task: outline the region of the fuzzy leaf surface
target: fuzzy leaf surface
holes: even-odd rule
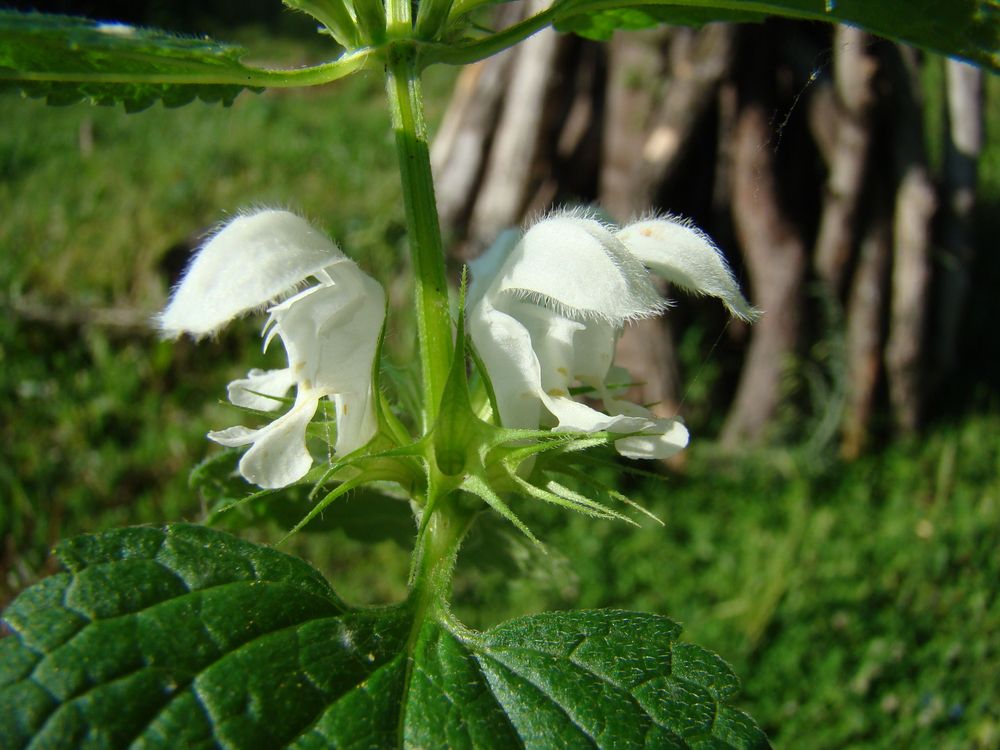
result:
[[[164,528],[131,528],[74,539],[59,545],[58,553],[66,569],[25,591],[4,614],[12,636],[0,639],[0,734],[4,748],[51,747],[121,747],[464,748],[480,750],[515,748],[767,748],[766,738],[749,717],[728,705],[739,683],[719,657],[677,639],[681,628],[662,616],[618,611],[547,613],[513,620],[482,633],[468,630],[445,615],[414,614],[444,611],[439,608],[392,607],[352,609],[339,600],[320,575],[301,560],[202,526],[175,525]]]
[[[714,21],[752,21],[773,15],[854,25],[881,36],[944,54],[965,59],[1000,73],[1000,3],[994,0],[831,0],[704,0],[697,2],[634,3],[611,0],[557,0],[554,9],[557,29],[597,39],[608,39],[615,29],[635,29],[652,27],[662,23],[697,25]]]
[[[180,106],[195,99],[228,104],[246,87],[262,85],[260,71],[243,65],[240,60],[245,51],[238,47],[216,43],[204,38],[186,37],[114,23],[104,23],[76,17],[9,11],[0,11],[0,90],[14,88],[32,97],[44,97],[50,104],[69,104],[84,100],[103,105],[122,104],[130,111],[141,110],[160,100],[167,106]]]

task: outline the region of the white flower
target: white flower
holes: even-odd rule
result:
[[[717,247],[698,229],[672,218],[655,218],[635,222],[618,231],[585,214],[573,212],[550,216],[531,227],[521,238],[514,232],[505,233],[481,258],[471,263],[473,282],[469,295],[469,328],[472,340],[489,374],[503,425],[527,429],[546,424],[563,431],[631,433],[614,442],[619,453],[630,458],[665,458],[685,448],[689,432],[678,419],[660,419],[644,407],[620,399],[613,385],[630,383],[629,374],[613,366],[615,344],[627,321],[659,314],[667,307],[651,283],[647,268],[690,292],[718,297],[735,316],[751,321],[758,313],[745,300]],[[570,388],[581,386],[603,402],[606,414],[574,399]]]
[[[265,411],[277,411],[290,388],[297,388],[292,408],[266,426],[255,430],[240,426],[208,434],[210,439],[227,446],[252,445],[239,463],[241,475],[264,488],[283,487],[302,478],[313,464],[304,436],[323,396],[334,400],[337,426],[336,453],[344,455],[366,444],[377,431],[371,386],[372,366],[383,321],[385,299],[381,286],[357,267],[328,237],[314,229],[307,221],[287,211],[265,210],[234,219],[204,244],[157,321],[165,335],[176,337],[185,332],[198,337],[214,334],[234,318],[285,297],[283,301],[268,308],[269,318],[264,328],[265,348],[277,335],[286,349],[288,367],[276,371],[251,370],[246,378],[229,383],[228,396],[233,404]],[[314,283],[296,294],[311,279]]]

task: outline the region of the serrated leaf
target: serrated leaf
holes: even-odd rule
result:
[[[738,682],[718,656],[677,640],[681,628],[662,616],[615,611],[541,614],[514,620],[482,633],[467,630],[434,607],[347,608],[313,569],[295,558],[198,526],[178,525],[160,529],[126,529],[64,542],[57,550],[67,569],[22,593],[5,615],[13,636],[0,640],[0,734],[6,747],[208,747],[535,748],[767,747],[766,739],[751,719],[728,705]]]
[[[725,704],[739,686],[736,678],[720,658],[698,647],[676,641],[681,628],[663,616],[622,611],[602,610],[541,614],[512,620],[483,633],[473,633],[452,622],[427,623],[417,639],[404,731],[405,747],[494,748],[560,748],[767,747],[766,738],[748,717]]]
[[[115,23],[102,23],[82,18],[0,10],[0,87],[17,87],[29,96],[45,98],[51,104],[69,104],[84,100],[105,105],[121,103],[131,111],[143,109],[158,101],[168,106],[179,106],[198,98],[204,101],[228,104],[246,87],[243,82],[253,77],[253,71],[239,63],[245,50],[203,39],[177,36]],[[189,79],[187,84],[167,82],[178,78]]]
[[[713,21],[734,21],[759,19],[769,15],[844,23],[860,27],[878,35],[941,53],[966,59],[1000,72],[1000,4],[995,0],[868,0],[771,0],[765,3],[754,0],[708,0],[695,4],[612,2],[605,0],[557,0],[552,10],[557,29],[605,40],[616,29],[646,28],[662,23],[697,25]]]
[[[17,89],[29,96],[45,98],[51,104],[69,104],[85,100],[101,105],[123,104],[128,111],[142,110],[158,101],[169,107],[179,106],[197,99],[228,104],[244,89],[256,90],[268,86],[306,85],[329,82],[364,65],[364,55],[350,56],[324,65],[287,71],[252,68],[241,63],[244,49],[201,38],[173,35],[165,32],[74,17],[0,10],[0,90]]]

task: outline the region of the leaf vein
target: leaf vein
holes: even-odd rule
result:
[[[472,647],[462,639],[449,631],[458,645],[464,649],[467,654],[471,657],[470,661],[475,668],[484,685],[489,688],[488,693],[494,700],[507,722],[513,733],[521,743],[521,748],[528,748],[525,740],[517,730],[504,706],[493,691],[488,675],[484,671],[480,662]]]
[[[600,746],[597,741],[577,720],[568,709],[546,693],[543,687],[535,682],[529,677],[498,659],[494,659],[490,654],[483,653],[474,655],[477,660],[485,659],[493,662],[500,667],[513,673],[529,684],[552,705],[560,711],[567,719],[596,750],[600,750]],[[500,703],[501,707],[506,711],[505,707]],[[522,736],[522,741],[527,745]],[[514,731],[518,731],[516,725]]]

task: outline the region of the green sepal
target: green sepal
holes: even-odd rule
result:
[[[332,506],[328,503],[319,512],[310,514],[316,507],[316,498],[329,481],[330,468],[345,468],[316,466],[301,480],[287,487],[247,492],[247,484],[237,470],[242,450],[227,449],[204,460],[190,474],[190,486],[199,492],[209,513],[206,523],[212,526],[233,531],[267,523],[275,523],[279,528],[315,532],[342,531],[349,537],[362,541],[391,540],[405,548],[411,546],[415,528],[407,494],[402,491],[396,480],[419,471],[413,461],[404,468],[396,458],[392,464],[392,479],[385,481],[374,480],[375,474],[369,475],[362,485],[352,485],[344,500]],[[380,463],[383,476],[390,462],[381,456],[372,463]],[[308,526],[301,522],[309,515]]]
[[[437,420],[432,431],[435,459],[438,469],[446,476],[457,477],[467,470],[476,470],[481,464],[481,447],[488,442],[498,429],[481,420],[473,410],[467,370],[467,346],[465,330],[465,285],[464,278],[460,295],[455,344],[448,375],[443,392]]]
[[[510,476],[517,486],[527,495],[545,502],[593,517],[608,520],[619,520],[634,525],[639,525],[630,518],[601,504],[562,484],[547,478],[544,486],[536,485],[521,478],[512,472]]]
[[[376,46],[385,41],[386,31],[386,8],[381,0],[351,0],[363,43],[369,46]]]
[[[474,390],[474,394],[481,389],[485,398],[485,404],[480,405],[474,401],[473,408],[478,413],[483,413],[483,407],[488,405],[492,422],[497,426],[502,426],[496,394],[486,367],[474,346],[469,346],[468,351],[474,367],[474,372],[478,379],[476,385],[480,386]]]
[[[355,476],[339,483],[311,508],[288,532],[282,539],[281,542],[302,529],[325,510],[330,504],[354,490],[376,481],[394,481],[395,477],[394,473],[381,474],[374,468],[365,468]]]
[[[289,8],[303,12],[313,17],[326,27],[337,42],[346,49],[354,49],[360,45],[360,37],[358,29],[343,0],[281,0]]]
[[[529,539],[538,546],[542,546],[540,541],[520,518],[511,509],[501,496],[497,493],[489,479],[478,473],[465,475],[460,488],[465,491],[481,499],[502,517],[511,523]]]
[[[453,0],[421,0],[417,7],[417,14],[414,26],[417,38],[428,40],[434,39],[440,34],[444,27],[453,7]]]
[[[573,479],[587,487],[592,494],[605,495],[611,500],[625,504],[641,513],[662,526],[665,525],[662,519],[643,506],[615,488],[595,476],[594,467],[587,467],[591,471],[585,471],[581,468],[566,461],[558,461],[544,467],[547,474],[560,474]],[[585,465],[588,461],[580,461]]]
[[[356,541],[367,542],[391,541],[402,549],[411,549],[416,528],[408,501],[393,483],[371,482],[353,490],[338,502],[332,504],[300,530],[309,533],[326,533],[337,531]],[[279,529],[291,529],[303,519],[315,505],[310,485],[302,484],[268,492],[255,493],[234,503],[230,502],[224,508],[212,509],[206,523],[213,527],[232,532],[274,524]]]

